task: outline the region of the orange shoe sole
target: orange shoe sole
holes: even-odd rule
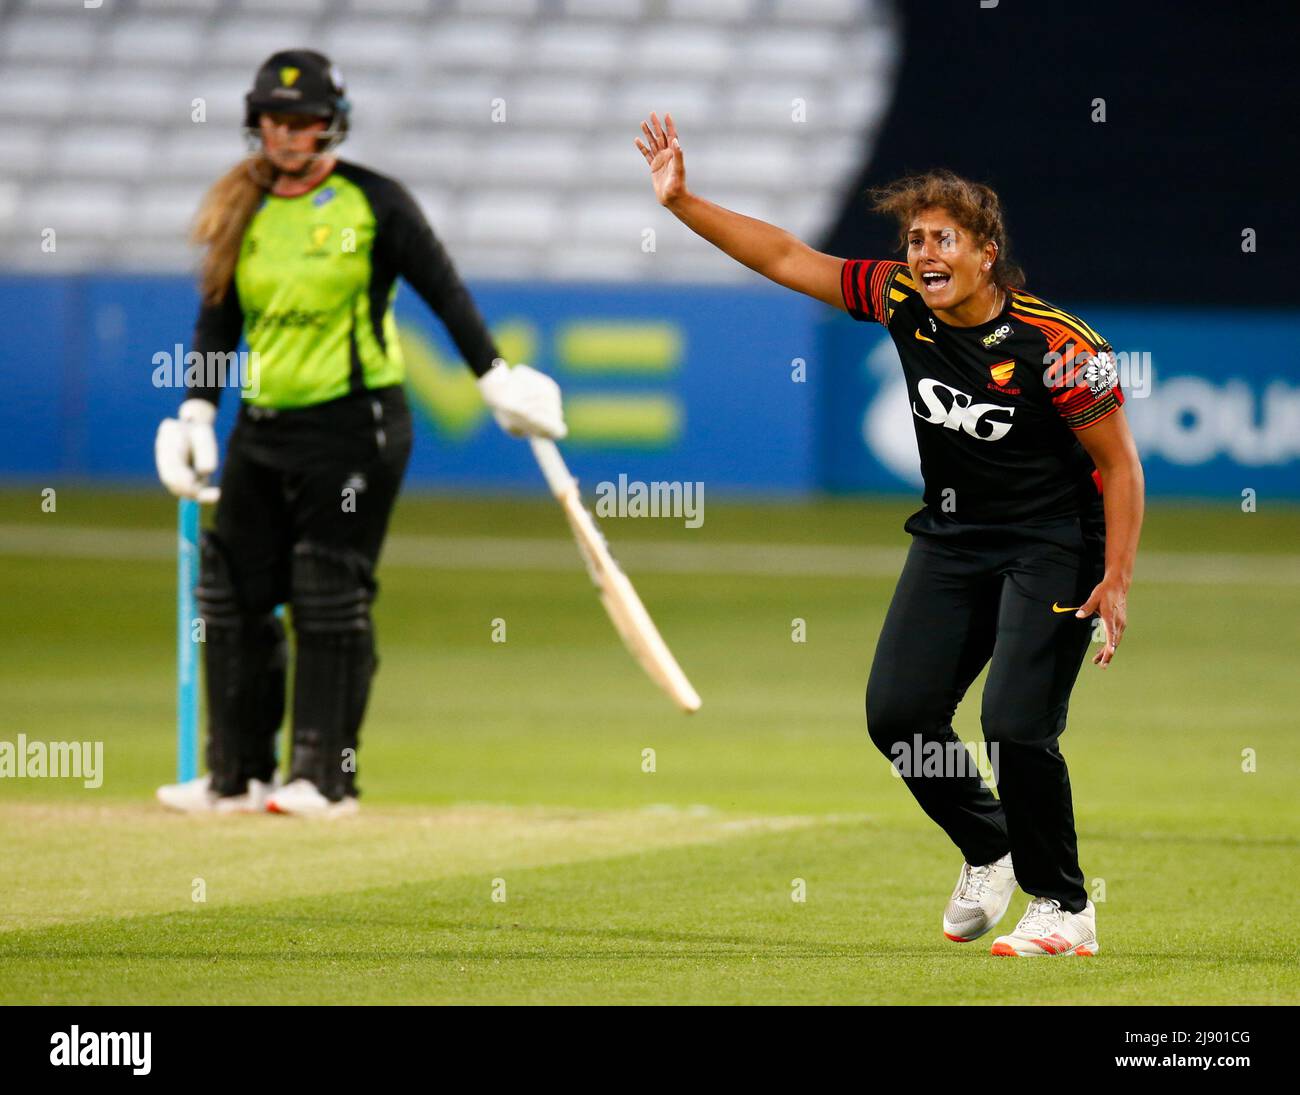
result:
[[[1029,955],[1023,955],[1016,951],[1012,945],[1007,943],[995,942],[989,953],[994,956],[1025,957]],[[1040,956],[1049,957],[1064,957],[1072,955],[1082,957],[1096,957],[1096,951],[1081,946],[1071,951],[1067,951],[1057,955],[1050,955],[1045,953]]]

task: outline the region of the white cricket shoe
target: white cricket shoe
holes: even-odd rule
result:
[[[157,789],[156,796],[159,802],[170,809],[185,813],[195,813],[212,812],[218,797],[211,787],[211,775],[183,782],[161,786]]]
[[[269,794],[279,785],[278,773],[269,784],[251,778],[244,793],[231,796],[218,796],[211,788],[211,774],[181,783],[165,785],[157,789],[156,796],[163,805],[171,809],[186,813],[198,813],[215,812],[221,814],[264,812]]]
[[[1055,899],[1035,897],[1031,899],[1028,909],[1013,932],[995,940],[991,950],[993,956],[1095,956],[1099,951],[1095,920],[1095,907],[1089,900],[1084,910],[1078,913],[1066,912]]]
[[[266,811],[268,798],[280,785],[278,773],[273,775],[271,782],[263,782],[256,779],[249,779],[245,793],[236,795],[217,797],[214,807],[216,813],[223,814],[262,813]]]
[[[1010,852],[993,863],[977,867],[964,862],[955,888],[943,915],[943,930],[945,937],[954,942],[967,942],[976,939],[994,927],[1005,914],[1017,885]]]
[[[301,778],[292,781],[285,786],[272,792],[266,803],[267,812],[307,817],[341,817],[352,816],[358,813],[359,808],[356,796],[348,796],[338,802],[329,801],[310,780]]]

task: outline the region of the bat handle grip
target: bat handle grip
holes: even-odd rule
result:
[[[531,437],[530,442],[534,456],[543,473],[550,490],[557,498],[561,498],[575,486],[575,481],[568,469],[554,441],[545,438]]]

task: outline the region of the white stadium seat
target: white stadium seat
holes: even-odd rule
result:
[[[43,169],[48,161],[49,147],[47,131],[42,127],[10,122],[0,122],[0,162],[8,173],[30,175]]]
[[[771,135],[773,139],[759,143],[746,136],[719,138],[703,143],[692,152],[690,170],[701,186],[711,189],[722,187],[757,187],[783,189],[801,184],[804,169],[792,151],[797,136],[794,125],[789,125],[783,141],[779,132]]]
[[[355,147],[353,142],[370,134],[385,134],[398,129],[404,129],[411,120],[413,99],[409,88],[388,82],[380,83],[363,77],[349,82],[348,89],[352,106],[350,120],[352,135],[348,139],[350,148]],[[401,133],[396,133],[394,139],[402,139]]]
[[[79,126],[63,129],[53,138],[51,160],[55,170],[65,178],[93,179],[130,179],[143,177],[148,173],[152,160],[151,153],[157,139],[147,129],[103,126]]]
[[[160,269],[165,269],[185,273],[196,272],[201,258],[201,253],[186,242],[184,234],[158,237],[143,236],[133,237],[135,241],[130,249],[104,249],[97,261],[100,266],[122,272],[150,272]],[[183,336],[188,334],[189,316],[177,316],[177,330]]]
[[[815,144],[807,150],[806,161],[810,172],[816,179],[837,179],[844,178],[867,159],[870,149],[870,141],[859,133],[849,135],[819,138]]]
[[[127,187],[102,183],[80,185],[69,183],[61,183],[55,186],[41,188],[29,194],[23,218],[29,226],[52,227],[57,234],[56,247],[80,237],[95,238],[111,238],[119,236],[126,220]]]
[[[536,135],[514,129],[489,133],[483,144],[483,153],[477,164],[485,186],[509,183],[533,183],[546,188],[579,180],[586,169],[581,155],[582,141],[581,136],[559,133],[540,138]]]
[[[613,20],[638,20],[644,17],[647,6],[646,0],[564,0],[565,11],[568,15],[578,17],[597,17]]]
[[[3,264],[42,270],[29,217],[57,218],[61,233],[56,268],[192,269],[195,257],[182,238],[205,188],[244,157],[243,100],[259,64],[275,50],[305,46],[329,53],[344,75],[353,105],[352,134],[341,154],[399,178],[419,199],[467,274],[488,276],[737,280],[749,276],[686,232],[655,203],[645,164],[632,144],[647,113],[672,111],[682,130],[692,177],[717,200],[815,236],[876,137],[894,67],[898,32],[892,7],[883,0],[106,0],[101,9],[86,9],[80,0],[0,0],[0,244],[18,247]],[[660,249],[650,257],[641,252],[641,230],[657,227]]]
[[[399,15],[415,17],[428,17],[433,10],[442,7],[441,0],[349,0],[352,13],[359,15]]]
[[[606,73],[627,67],[628,51],[637,49],[637,40],[625,27],[594,24],[540,25],[525,47],[531,65],[543,70],[576,71]]]
[[[653,111],[662,119],[665,113],[672,113],[674,120],[682,126],[713,124],[723,119],[719,109],[722,104],[713,84],[698,80],[676,79],[661,77],[643,77],[622,82],[613,97],[614,117],[605,116],[605,123],[625,119],[628,126],[627,139],[632,140],[639,135],[639,125]]]
[[[529,127],[535,133],[540,126],[568,132],[573,127],[585,126],[595,121],[606,107],[600,81],[574,75],[517,80],[506,97],[508,125]]]
[[[535,244],[549,240],[557,226],[557,203],[554,197],[532,191],[503,191],[482,192],[467,197],[463,205],[461,218],[467,238],[474,241],[516,244]]]
[[[810,29],[797,30],[786,27],[756,30],[750,33],[740,47],[743,66],[754,73],[777,75],[797,74],[807,77],[835,77],[840,70],[843,51],[839,36],[834,30]]]
[[[518,17],[531,17],[537,15],[541,8],[541,0],[452,0],[456,10],[465,15],[477,16],[490,15],[506,15]]]
[[[166,64],[179,67],[200,61],[205,56],[207,45],[201,20],[181,17],[162,17],[155,15],[135,15],[118,19],[107,30],[105,55],[117,61],[147,63],[151,65]]]
[[[541,280],[552,277],[546,250],[536,247],[523,247],[484,242],[472,244],[460,236],[443,239],[455,258],[459,272],[468,279],[524,279]]]
[[[203,99],[205,123],[210,127],[236,133],[242,126],[245,116],[244,97],[253,84],[254,68],[233,67],[218,69],[205,67],[179,74],[178,79],[180,105],[186,112],[187,119],[192,116],[194,99]]]
[[[445,68],[476,68],[483,72],[504,72],[513,68],[517,52],[525,33],[519,25],[497,20],[483,21],[453,19],[432,21],[418,43],[428,68],[427,75],[435,75]]]
[[[652,189],[647,185],[644,190],[632,190],[614,193],[579,202],[572,212],[571,231],[577,240],[589,243],[598,241],[615,249],[626,249],[633,253],[642,253],[644,233],[648,229],[660,230],[671,221],[664,221],[664,212],[654,199]]]
[[[443,124],[455,126],[489,126],[495,124],[492,119],[503,102],[507,121],[511,120],[513,106],[507,93],[510,87],[509,77],[484,76],[458,80],[446,78],[426,86],[419,94],[408,102],[408,113],[413,124]]]
[[[753,17],[763,0],[666,0],[665,9],[670,20],[680,20],[689,24],[700,22],[714,22],[724,24],[740,23]]]
[[[392,175],[406,183],[411,190],[427,182],[434,182],[449,190],[472,187],[481,176],[477,169],[479,142],[464,133],[423,130],[419,131],[404,131],[399,137],[382,143],[370,162],[374,169]],[[345,144],[344,155],[350,155]]]
[[[57,12],[78,11],[84,14],[87,10],[85,6],[84,0],[27,0],[26,6],[29,10],[39,12]]]
[[[195,125],[172,133],[161,143],[156,155],[155,178],[164,178],[192,180],[201,184],[215,181],[217,176],[232,166],[244,156],[243,146],[238,133],[218,130],[208,125]]]
[[[872,0],[775,0],[775,13],[779,19],[789,22],[797,21],[802,22],[835,23],[846,25],[858,24],[867,19],[878,5]]]
[[[157,72],[131,66],[96,70],[80,78],[80,113],[87,117],[119,121],[125,124],[152,123],[162,125],[178,125],[189,121],[193,110],[191,103],[194,95],[184,84],[181,74],[170,71]]]
[[[353,82],[353,74],[359,70],[371,69],[383,72],[397,72],[409,63],[427,63],[427,58],[418,37],[412,35],[410,24],[402,20],[378,20],[373,15],[337,21],[324,37],[324,52],[338,65],[346,81]]]
[[[834,105],[831,88],[818,74],[805,77],[764,78],[751,78],[733,83],[727,93],[726,98],[729,111],[736,121],[747,128],[760,128],[765,131],[794,124],[804,124],[813,128],[820,128],[828,124]],[[807,120],[802,123],[794,122],[800,111]]]
[[[631,39],[626,59],[628,67],[659,74],[726,72],[735,58],[734,33],[719,28],[698,27],[685,31],[679,26],[660,26],[637,34]]]
[[[601,194],[607,186],[616,185],[625,187],[644,186],[644,193],[649,200],[653,200],[649,171],[644,159],[633,143],[640,133],[633,125],[622,129],[596,131],[586,144],[582,157],[582,170],[589,189]]]
[[[250,18],[242,16],[224,19],[207,38],[202,46],[205,63],[215,63],[230,67],[241,67],[247,71],[246,80],[250,86],[258,66],[273,53],[283,49],[296,48],[323,48],[323,33],[310,28],[307,21],[282,18]]]
[[[227,0],[135,0],[135,8],[139,11],[160,11],[173,12],[180,11],[200,13],[212,13],[222,6]]]
[[[453,206],[448,192],[443,190],[433,190],[425,186],[412,194],[415,200],[437,235],[441,235],[443,225],[451,222],[453,215]]]
[[[71,63],[85,62],[93,56],[99,28],[89,19],[77,19],[71,16],[25,15],[17,18],[5,25],[0,45],[6,58],[26,62],[51,61]]]
[[[305,16],[315,16],[323,14],[333,4],[333,0],[241,0],[240,6],[243,11],[251,13],[271,13],[280,14],[288,12]]]
[[[559,280],[586,281],[623,281],[654,280],[656,256],[634,249],[575,241],[547,259],[547,276]]]
[[[146,189],[131,206],[129,214],[134,230],[144,236],[185,240],[201,201],[202,191],[189,187],[162,186]]]
[[[75,99],[79,98],[69,74],[53,68],[31,69],[6,65],[0,72],[0,84],[5,90],[0,96],[0,115],[24,120],[61,118],[70,110]]]

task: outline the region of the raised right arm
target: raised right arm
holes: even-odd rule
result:
[[[778,284],[810,296],[838,308],[846,309],[840,283],[844,260],[815,250],[787,231],[763,221],[736,213],[689,192],[686,188],[683,154],[671,115],[665,115],[663,127],[653,112],[648,123],[641,123],[645,140],[637,139],[636,145],[650,166],[657,199],[687,227],[737,261]]]

